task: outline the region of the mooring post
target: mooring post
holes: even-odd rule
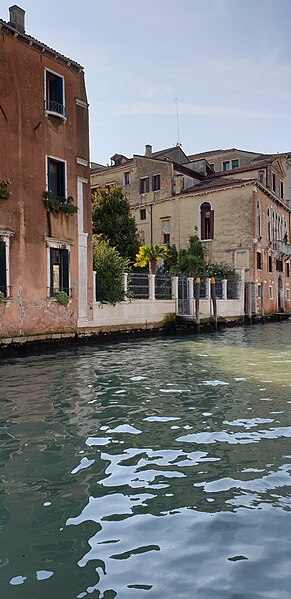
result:
[[[212,276],[210,280],[211,290],[211,296],[213,312],[213,318],[215,326],[215,330],[217,330],[217,306],[216,295],[215,282],[215,278],[213,277]]]
[[[265,321],[264,303],[264,283],[261,283],[261,321],[263,325]]]
[[[123,284],[124,294],[124,298],[127,299],[128,291],[128,273],[124,272],[123,277]]]
[[[195,317],[198,333],[200,330],[200,319],[199,312],[200,292],[200,277],[196,277],[194,286],[195,306]]]
[[[247,284],[248,294],[248,322],[251,326],[252,322],[252,282],[248,282]]]

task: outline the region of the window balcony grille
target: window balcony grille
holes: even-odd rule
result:
[[[45,100],[45,110],[50,113],[54,113],[59,116],[66,118],[66,109],[64,105],[54,100]]]
[[[48,287],[47,292],[47,296],[51,298],[55,297],[60,293],[65,293],[70,297],[68,298],[72,298],[72,288],[62,288]]]

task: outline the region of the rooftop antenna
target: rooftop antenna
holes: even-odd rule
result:
[[[180,137],[179,126],[179,118],[178,103],[178,99],[176,96],[176,112],[177,130],[177,141],[176,145],[179,147],[181,147]]]

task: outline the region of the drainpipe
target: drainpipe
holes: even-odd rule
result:
[[[153,244],[153,206],[151,203],[150,210],[150,243]]]

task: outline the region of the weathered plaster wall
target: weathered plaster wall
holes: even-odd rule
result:
[[[76,97],[87,103],[83,73],[37,48],[2,28],[0,39],[0,180],[11,179],[11,196],[6,200],[0,199],[0,229],[7,229],[13,232],[10,242],[10,284],[12,288],[12,300],[0,305],[0,336],[23,334],[34,332],[73,330],[77,321],[78,255],[78,215],[49,215],[43,206],[42,195],[46,187],[46,167],[45,156],[49,155],[67,162],[67,194],[72,196],[77,204],[77,176],[89,181],[84,187],[84,230],[91,233],[91,210],[89,176],[88,114],[87,107],[76,107]],[[70,285],[73,290],[73,296],[68,308],[61,307],[52,299],[47,299],[47,289],[48,273],[46,237],[56,237],[70,243]],[[55,116],[44,116],[44,71],[45,67],[65,77],[65,99],[67,114],[67,123]],[[90,286],[89,295],[92,308],[92,295],[91,238],[89,234],[88,257],[88,279]],[[78,156],[87,162],[88,166],[77,164]],[[79,127],[80,111],[83,116]]]

